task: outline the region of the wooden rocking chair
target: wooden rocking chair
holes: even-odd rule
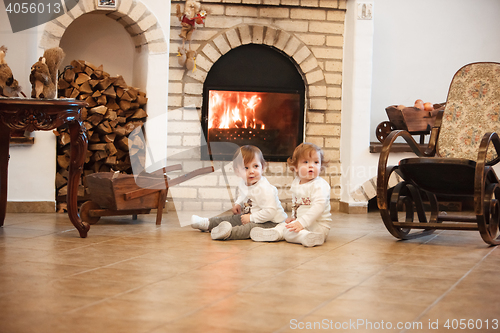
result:
[[[377,183],[377,201],[381,216],[386,227],[393,236],[400,239],[408,239],[428,235],[437,229],[458,230],[478,230],[483,240],[490,245],[500,245],[499,228],[499,207],[500,189],[497,176],[492,166],[500,161],[500,114],[500,63],[472,63],[461,68],[454,76],[450,86],[445,109],[438,114],[427,149],[423,151],[408,132],[400,130],[391,132],[386,139],[379,159]],[[441,195],[474,198],[474,214],[458,214],[454,216],[439,212],[437,196]],[[395,140],[399,137],[403,138],[418,157],[402,159],[397,166],[387,166],[390,150]],[[389,188],[389,179],[394,171],[403,179],[395,187]],[[429,203],[430,209],[424,209],[424,197]],[[421,231],[410,233],[411,229],[421,229]]]

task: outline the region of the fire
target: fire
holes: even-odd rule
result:
[[[231,91],[210,91],[209,98],[209,128],[217,128],[221,129],[238,128],[264,129],[265,127],[264,123],[256,118],[256,109],[262,100],[258,93],[239,92]]]

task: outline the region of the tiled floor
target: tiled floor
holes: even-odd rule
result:
[[[105,218],[91,228],[88,238],[81,239],[65,214],[7,214],[5,226],[0,231],[0,333],[78,333],[265,332],[329,331],[344,332],[450,332],[465,322],[468,332],[500,332],[500,300],[497,294],[500,284],[500,248],[488,247],[477,232],[439,232],[421,239],[401,242],[392,237],[385,229],[377,212],[360,215],[334,214],[334,225],[324,246],[309,248],[284,242],[274,243],[257,243],[250,240],[236,241],[212,241],[209,234],[180,226],[174,211],[164,215],[162,227],[155,227],[154,214],[140,216],[136,222],[127,217]],[[445,327],[447,320],[451,330]]]

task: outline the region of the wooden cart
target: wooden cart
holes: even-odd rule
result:
[[[386,110],[389,120],[380,123],[376,129],[376,137],[382,144],[392,130],[406,130],[412,135],[420,135],[420,143],[423,144],[424,142],[425,135],[430,134],[431,129],[434,124],[438,111],[444,109],[445,103],[434,104],[434,111],[425,111],[415,107],[407,107],[400,109],[395,105],[387,107]]]
[[[136,176],[127,174],[116,174],[112,172],[103,172],[91,174],[86,177],[86,180],[90,193],[91,200],[84,203],[80,209],[80,215],[83,221],[93,225],[103,216],[132,215],[135,220],[138,214],[149,214],[152,209],[157,209],[156,224],[160,226],[163,210],[165,205],[168,188],[193,178],[197,176],[213,172],[213,167],[207,167],[198,169],[186,174],[173,179],[167,177],[165,173],[182,169],[182,165],[178,164],[163,169],[153,173]]]

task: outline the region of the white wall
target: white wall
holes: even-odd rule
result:
[[[50,132],[36,132],[35,137],[35,144],[21,147],[10,147],[10,153],[8,191],[8,201],[55,201],[54,179],[55,172],[46,173],[47,170],[55,170],[55,136]],[[13,34],[3,2],[0,2],[0,45],[5,45],[8,49],[6,56],[6,60],[13,73],[14,78],[18,80],[24,93],[29,96],[31,87],[29,80],[30,68],[37,60],[39,55],[37,45],[39,34],[37,27]]]
[[[351,87],[354,91],[343,90],[343,99],[342,142],[354,142],[353,151],[357,152],[357,156],[341,155],[350,159],[342,159],[344,184],[342,201],[354,202],[348,194],[376,175],[379,154],[369,154],[369,141],[378,142],[375,136],[375,128],[380,122],[388,120],[385,110],[388,105],[399,104],[412,105],[416,99],[437,103],[446,101],[449,84],[455,72],[465,64],[477,61],[500,61],[500,21],[498,17],[500,10],[500,0],[425,0],[413,1],[391,0],[373,0],[373,28],[371,102],[364,106],[364,115],[356,117],[356,126],[344,127],[344,116],[353,113],[352,105],[346,104],[345,99],[351,95],[362,94],[366,87],[360,86]],[[355,3],[371,1],[350,0],[348,4],[347,16],[354,16]],[[364,68],[367,64],[358,62],[355,57],[350,65],[354,68]],[[346,52],[353,36],[350,32],[346,31]],[[392,163],[407,155],[403,154],[392,154]],[[369,53],[371,41],[366,40],[364,45]],[[344,84],[351,79],[344,74]],[[346,56],[344,66],[351,61]],[[355,169],[346,170],[349,165]],[[369,136],[365,133],[360,131],[369,131]],[[349,29],[348,21],[345,29]],[[359,140],[359,134],[364,141]]]
[[[412,1],[390,0],[375,0],[373,60],[372,110],[371,115],[371,140],[376,142],[375,129],[380,122],[388,120],[385,110],[387,106],[395,104],[413,105],[416,99],[437,103],[446,101],[449,84],[455,72],[465,64],[478,61],[491,61],[500,62],[500,0],[426,0]]]
[[[348,195],[353,190],[352,185],[360,177],[359,172],[368,173],[365,169],[358,170],[358,165],[365,163],[367,148],[366,142],[369,142],[369,117],[365,116],[370,112],[371,98],[373,34],[374,33],[373,20],[358,20],[358,4],[362,3],[357,0],[347,1],[347,6],[345,26],[342,95],[341,149],[340,147],[342,169],[341,188],[341,201],[353,206],[357,204]],[[373,5],[373,1],[362,1],[366,3]],[[361,179],[367,180],[366,176],[361,174]]]

